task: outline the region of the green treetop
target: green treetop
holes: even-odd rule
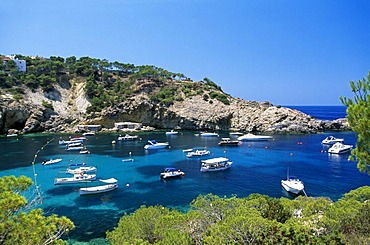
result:
[[[362,172],[367,172],[370,176],[370,92],[370,72],[369,72],[366,80],[365,78],[356,82],[350,81],[351,88],[355,98],[351,99],[345,97],[341,97],[342,103],[347,106],[347,118],[350,125],[353,131],[357,133],[357,140],[356,147],[351,153],[351,158],[352,160],[356,159],[358,163],[357,165],[358,169]]]
[[[12,176],[6,176],[1,178],[0,179],[0,244],[67,244],[60,238],[63,234],[74,228],[74,225],[72,221],[65,217],[59,217],[56,215],[44,216],[42,209],[32,209],[32,202],[28,203],[25,197],[20,195],[25,191],[33,184],[30,178],[23,176],[18,177]]]

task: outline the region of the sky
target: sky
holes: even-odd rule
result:
[[[0,55],[19,54],[33,56],[89,57],[139,65],[154,65],[172,72],[181,73],[195,81],[208,78],[222,87],[223,91],[233,96],[247,100],[268,101],[275,105],[341,105],[340,96],[353,97],[349,82],[366,78],[370,70],[370,0],[229,0],[62,0],[3,0],[0,7]]]

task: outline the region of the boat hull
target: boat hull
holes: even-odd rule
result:
[[[145,144],[144,149],[149,150],[163,149],[167,147],[168,145],[169,144],[162,143],[158,143],[154,145],[146,145]]]
[[[229,164],[223,167],[209,168],[211,167],[201,167],[200,171],[203,172],[208,172],[223,171],[229,169],[231,166],[231,164]]]
[[[303,189],[303,185],[300,183],[292,183],[288,180],[282,180],[281,183],[282,187],[288,192],[295,194],[299,194]]]
[[[62,161],[62,159],[52,159],[54,160],[50,160],[42,162],[42,165],[47,165],[54,164],[58,163]]]
[[[108,185],[96,186],[92,187],[80,188],[79,190],[79,194],[82,195],[87,195],[98,194],[107,192],[112,191],[118,188],[118,184],[110,184]]]
[[[179,172],[177,173],[161,173],[160,176],[161,180],[162,179],[178,178],[183,176],[186,174],[183,172]]]
[[[91,181],[96,180],[96,175],[85,175],[87,174],[79,176],[75,175],[74,177],[67,178],[69,177],[63,178],[55,178],[54,181],[54,185],[71,184],[81,183]]]
[[[273,139],[271,136],[240,136],[239,138],[238,136],[238,141],[267,141]]]

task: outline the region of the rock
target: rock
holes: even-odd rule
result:
[[[332,121],[318,120],[299,111],[288,108],[274,106],[268,102],[247,101],[237,98],[229,98],[230,105],[226,105],[216,99],[210,99],[206,100],[200,95],[185,97],[169,106],[151,101],[148,94],[144,93],[156,89],[158,84],[146,81],[142,81],[136,84],[136,91],[141,93],[127,99],[123,102],[99,112],[86,114],[86,109],[90,104],[84,92],[84,81],[72,81],[72,86],[56,87],[54,91],[45,94],[41,91],[27,91],[25,99],[20,101],[9,98],[0,102],[0,130],[3,134],[9,129],[16,129],[25,133],[38,132],[74,132],[77,124],[97,124],[102,125],[104,131],[111,131],[115,122],[129,121],[134,122],[139,122],[143,124],[143,130],[165,129],[176,128],[184,130],[231,130],[250,132],[288,133],[315,133],[325,130],[351,130],[346,119],[339,119]],[[44,100],[51,104],[53,108],[46,108],[42,105]]]

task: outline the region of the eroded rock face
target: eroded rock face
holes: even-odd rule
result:
[[[86,108],[90,105],[83,91],[83,83],[77,83],[71,87],[74,91],[59,87],[59,92],[49,93],[46,98],[42,93],[29,94],[24,101],[9,101],[0,103],[0,131],[5,134],[8,129],[17,129],[24,133],[39,132],[73,132],[77,124],[100,124],[104,128],[113,128],[115,122],[129,121],[142,123],[143,125],[158,128],[178,128],[186,130],[237,130],[247,132],[292,133],[314,133],[325,130],[350,130],[347,119],[339,119],[332,121],[324,121],[316,119],[299,111],[288,108],[274,106],[268,102],[247,101],[235,98],[229,100],[230,104],[226,105],[217,100],[204,100],[202,96],[195,96],[186,98],[182,101],[176,101],[169,106],[152,102],[145,93],[133,97],[102,112],[86,115]],[[45,99],[53,108],[46,108],[41,104]]]
[[[5,133],[10,129],[14,129],[19,130],[23,129],[28,118],[30,114],[30,113],[27,109],[17,108],[11,109],[13,108],[5,108],[5,111],[3,108],[2,119],[1,117],[2,123],[1,132]]]

